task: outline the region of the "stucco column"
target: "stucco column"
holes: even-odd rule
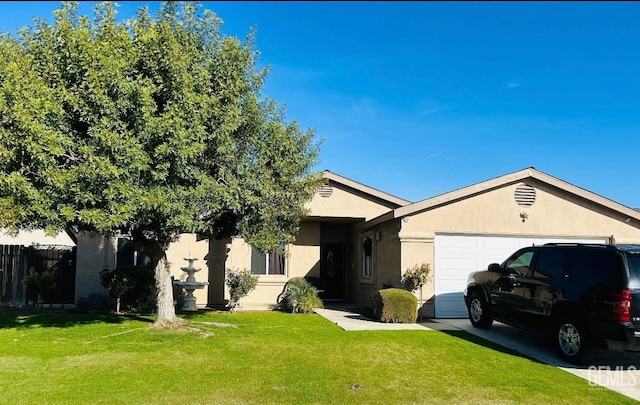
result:
[[[431,278],[422,288],[422,302],[421,315],[425,317],[431,317],[435,316],[434,297],[435,290],[434,285],[434,248],[435,232],[429,232],[409,231],[402,229],[398,235],[398,240],[400,244],[401,254],[401,275],[408,269],[418,264],[425,263],[429,263],[431,270]],[[419,291],[413,292],[420,301]]]

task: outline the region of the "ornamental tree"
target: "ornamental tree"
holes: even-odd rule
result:
[[[142,7],[133,19],[118,23],[116,4],[104,3],[96,5],[93,18],[78,15],[78,3],[65,1],[50,24],[37,18],[34,25],[21,30],[18,36],[0,35],[0,228],[12,230],[40,228],[52,233],[65,229],[110,235],[120,233],[132,236],[135,248],[151,258],[158,289],[157,325],[170,325],[181,321],[175,314],[170,277],[165,251],[181,232],[196,232],[215,237],[241,236],[264,251],[275,248],[280,240],[291,240],[305,211],[304,206],[319,185],[319,176],[310,172],[316,161],[319,147],[311,130],[302,131],[296,122],[286,122],[283,109],[260,92],[268,70],[257,68],[252,34],[244,41],[221,34],[221,19],[196,4],[163,3],[155,17]]]

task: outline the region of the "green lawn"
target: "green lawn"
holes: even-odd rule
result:
[[[629,399],[614,392],[590,387],[587,382],[561,370],[517,356],[463,332],[413,331],[386,331],[346,332],[318,315],[287,314],[272,312],[237,313],[233,314],[212,312],[188,316],[188,329],[179,331],[150,329],[151,318],[118,317],[114,315],[44,313],[27,315],[0,313],[0,403],[31,403],[186,404],[355,403],[452,403],[541,403],[594,404],[635,403]]]

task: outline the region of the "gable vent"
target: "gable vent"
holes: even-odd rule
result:
[[[329,197],[332,195],[333,189],[331,185],[327,184],[325,184],[320,188],[319,193],[321,197]]]
[[[514,198],[516,202],[519,206],[523,206],[528,207],[533,205],[536,198],[536,194],[535,189],[531,186],[524,184],[520,184],[516,189],[514,193]]]

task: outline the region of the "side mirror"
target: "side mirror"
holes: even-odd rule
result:
[[[502,271],[501,265],[497,263],[493,263],[488,266],[488,271],[493,272],[501,273]]]

